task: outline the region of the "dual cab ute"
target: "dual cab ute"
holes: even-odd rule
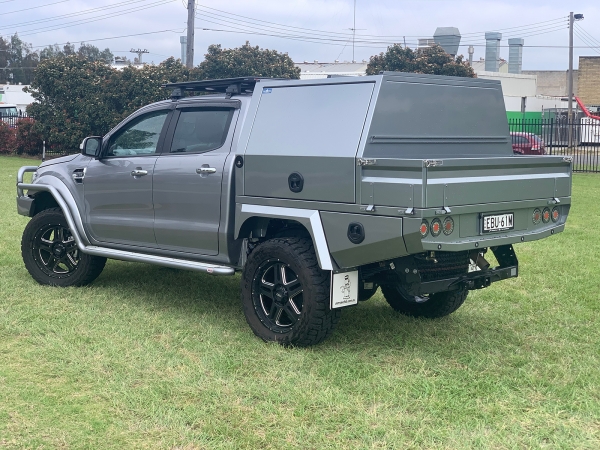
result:
[[[571,203],[571,159],[560,156],[513,156],[500,83],[496,81],[399,73],[384,73],[374,76],[299,81],[245,78],[170,84],[173,99],[149,105],[137,111],[104,136],[85,138],[81,154],[50,160],[37,167],[22,167],[18,174],[18,213],[32,217],[23,234],[22,253],[27,270],[38,283],[61,286],[90,284],[101,272],[107,258],[142,262],[221,275],[241,274],[241,299],[247,322],[258,337],[288,345],[306,346],[319,343],[332,333],[343,308],[371,298],[379,287],[392,308],[406,315],[433,318],[449,315],[463,304],[469,292],[518,275],[518,261],[512,244],[545,238],[563,231]],[[490,250],[498,263],[494,268],[484,259]],[[24,172],[34,172],[32,183],[23,183]],[[193,91],[215,95],[185,96]]]

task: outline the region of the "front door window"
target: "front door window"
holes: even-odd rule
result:
[[[114,134],[109,141],[106,156],[110,157],[115,156],[132,156],[151,155],[157,152],[158,141],[167,115],[169,110],[161,110],[144,115],[134,120],[129,124]]]

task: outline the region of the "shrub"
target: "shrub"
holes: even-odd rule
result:
[[[11,127],[7,122],[0,121],[0,154],[11,154],[15,152],[16,146],[16,129]]]
[[[18,119],[16,126],[16,137],[15,139],[16,143],[15,150],[17,154],[24,154],[32,156],[42,154],[43,139],[41,134],[35,128],[34,120],[28,118]]]

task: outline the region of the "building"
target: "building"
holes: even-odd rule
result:
[[[577,90],[574,90],[583,103],[590,106],[600,106],[600,85],[599,81],[600,77],[600,56],[581,56],[579,59],[579,69],[576,74],[574,73],[574,83],[577,79]]]
[[[23,92],[23,89],[29,87],[28,85],[15,85],[5,84],[0,86],[0,102],[13,104],[17,105],[17,108],[21,114],[26,113],[26,107],[34,101],[33,97],[29,93]]]
[[[530,70],[528,71],[523,71],[522,74],[533,75],[537,77],[537,88],[536,95],[547,96],[567,96],[568,76],[568,70]],[[574,92],[577,96],[578,88],[578,71],[574,69]]]
[[[336,61],[332,63],[319,63],[316,59],[313,63],[305,61],[301,63],[295,63],[295,66],[301,69],[300,78],[301,80],[309,79],[328,78],[328,76],[365,76],[368,63],[366,60],[354,63],[346,61],[342,62]]]

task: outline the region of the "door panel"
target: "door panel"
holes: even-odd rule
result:
[[[153,224],[154,220],[152,189],[154,167],[164,140],[170,110],[163,109],[136,116],[107,136],[103,143],[103,154],[101,159],[90,161],[85,171],[83,181],[86,204],[85,225],[93,238],[101,242],[122,244],[135,246],[156,247]]]
[[[155,247],[155,242],[153,227],[154,212],[153,214],[152,189],[153,169],[158,156],[149,156],[145,157],[123,158],[100,160],[92,160],[86,170],[84,181],[86,205],[86,223],[93,238],[98,241]],[[139,176],[131,176],[134,170],[146,171],[147,175]]]
[[[177,119],[177,124],[165,148],[170,150],[159,157],[155,166],[153,191],[155,216],[154,229],[158,247],[162,249],[204,255],[217,255],[219,251],[218,236],[221,213],[221,192],[224,164],[230,150],[233,128],[230,124],[235,122],[237,111],[220,108],[195,108],[181,111]]]

